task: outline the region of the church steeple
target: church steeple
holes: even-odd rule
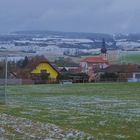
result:
[[[102,43],[101,54],[106,54],[107,52],[105,40],[103,37]]]
[[[109,59],[107,57],[107,52],[105,40],[103,37],[101,50],[101,55],[105,60]]]

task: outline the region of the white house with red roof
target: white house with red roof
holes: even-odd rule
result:
[[[102,56],[90,56],[92,57],[87,57],[82,60],[80,64],[81,68],[81,71],[84,73],[88,74],[89,78],[89,82],[93,80],[94,80],[95,75],[95,71],[98,69],[103,69],[107,67],[108,67],[108,61],[106,57]]]

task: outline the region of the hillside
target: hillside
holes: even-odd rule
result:
[[[125,51],[131,51],[138,52],[139,55],[140,47],[140,34],[126,34],[128,35],[122,34],[113,34],[115,35],[96,33],[82,33],[68,32],[48,31],[16,31],[18,32],[13,32],[9,34],[0,36],[0,53],[14,51],[15,54],[23,54],[23,55],[28,53],[28,55],[43,55],[47,57],[48,58],[53,59],[59,57],[79,57],[84,56],[95,55],[100,54],[100,50],[102,46],[102,42],[103,38],[105,39],[106,47],[109,51],[112,50],[117,50],[121,51],[122,55]]]

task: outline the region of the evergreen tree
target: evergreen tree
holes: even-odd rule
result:
[[[24,60],[19,60],[17,63],[17,67],[22,68],[24,68],[26,65],[27,67],[27,65],[29,62],[29,60],[27,56],[25,56]]]
[[[26,55],[25,58],[24,58],[22,66],[25,67],[29,62],[28,57]]]

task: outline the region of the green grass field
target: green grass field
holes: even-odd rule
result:
[[[122,56],[121,54],[122,57],[119,59],[119,63],[130,64],[140,64],[140,52],[130,51],[131,52],[127,51],[129,52],[122,52]]]
[[[44,140],[45,136],[45,131],[39,132],[35,129],[37,126],[38,121],[43,125],[47,123],[54,124],[59,127],[65,132],[67,129],[78,130],[86,134],[95,137],[89,139],[99,140],[140,140],[140,83],[103,83],[99,84],[85,84],[55,85],[47,85],[17,86],[9,86],[7,89],[7,106],[0,106],[0,113],[4,120],[0,120],[0,138],[12,139],[10,135],[14,135],[14,138],[19,139],[25,139],[25,134],[27,139],[33,139],[24,132],[27,128],[18,129],[18,132],[15,127],[19,127],[21,125],[25,126],[25,122],[21,123],[21,118],[25,118],[29,121],[30,120],[34,126],[34,128],[28,130],[32,134],[35,132],[41,138],[37,138]],[[14,127],[12,123],[8,120],[14,120]],[[65,139],[75,139],[71,137]],[[83,140],[88,139],[86,136]],[[83,138],[78,138],[81,140]],[[3,123],[6,122],[8,121],[8,123]]]
[[[128,55],[125,57],[125,61],[128,63],[136,64],[140,64],[140,53],[139,55],[137,54],[130,54],[132,55]]]

